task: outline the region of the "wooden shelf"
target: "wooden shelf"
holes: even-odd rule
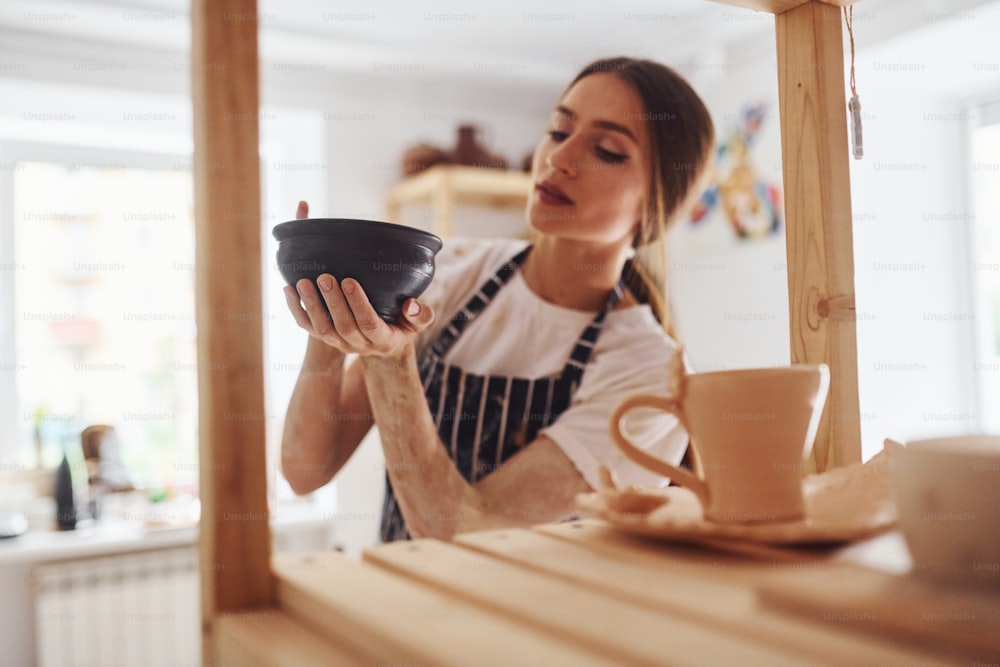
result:
[[[387,219],[392,222],[400,222],[402,205],[417,203],[430,203],[434,213],[434,232],[443,237],[450,236],[453,229],[453,215],[455,207],[461,205],[498,209],[516,209],[525,207],[531,188],[530,175],[524,172],[451,165],[439,165],[401,182],[390,190],[387,197]]]
[[[222,664],[271,666],[296,665],[430,664],[445,667],[479,664],[603,665],[752,664],[954,664],[977,662],[997,654],[999,620],[989,611],[996,605],[987,590],[948,588],[910,576],[905,549],[882,552],[898,571],[891,573],[857,565],[840,552],[799,551],[771,546],[718,542],[712,547],[638,539],[597,519],[458,535],[450,544],[429,538],[385,544],[366,550],[360,563],[335,553],[278,554],[271,560],[276,583],[275,605],[223,616],[220,625]],[[852,547],[855,557],[863,560],[884,547],[886,536],[901,546],[902,535],[890,534]],[[927,622],[932,616],[963,621]]]
[[[765,560],[758,566],[781,592],[802,575],[811,588],[801,588],[815,622],[805,623],[799,598],[763,608],[753,569],[709,554],[667,556],[631,540],[624,554],[600,557],[618,538],[613,530],[595,537],[593,553],[572,551],[564,544],[585,530],[568,528],[543,544],[526,531],[456,540],[456,545],[426,541],[386,545],[367,553],[364,564],[354,566],[322,553],[312,561],[278,562],[272,576],[263,420],[225,417],[264,414],[262,330],[257,321],[221,317],[226,313],[260,313],[261,262],[241,260],[260,256],[260,227],[233,222],[260,218],[257,20],[230,21],[228,15],[256,17],[258,0],[228,0],[226,17],[208,0],[192,1],[192,62],[223,63],[223,67],[193,69],[197,266],[199,376],[202,519],[200,530],[203,664],[351,663],[358,655],[382,661],[464,665],[478,662],[560,664],[754,663],[759,664],[968,662],[999,653],[997,619],[965,599],[940,612],[932,591],[913,603],[923,586],[909,577],[887,584],[871,574],[865,588],[910,609],[902,623],[875,637],[888,610],[834,606],[818,596],[858,581],[857,572],[829,567],[815,571],[783,570]],[[827,363],[831,369],[830,395],[813,451],[817,471],[861,461],[852,254],[850,187],[840,7],[851,0],[714,0],[726,4],[774,12],[789,266],[820,266],[819,270],[789,272],[791,363]],[[427,200],[435,213],[435,231],[448,237],[455,205],[474,205],[507,209],[524,206],[531,190],[528,174],[449,166],[436,168],[393,187],[388,196],[388,219],[398,221],[401,205]],[[931,629],[927,614],[955,618],[955,609],[977,621],[973,634]],[[253,122],[223,122],[221,110],[246,112]],[[203,269],[221,262],[235,268],[225,275]],[[273,638],[287,640],[268,654],[260,648]],[[691,564],[708,568],[702,577],[682,571]],[[253,615],[269,608],[281,609],[288,617]],[[621,563],[635,564],[635,571],[620,571]],[[255,632],[261,619],[269,621],[264,632]],[[927,638],[950,646],[929,648]]]
[[[737,7],[778,14],[794,9],[809,2],[811,0],[711,0],[712,2]],[[817,0],[820,2],[840,7],[847,7],[854,4],[859,0]]]

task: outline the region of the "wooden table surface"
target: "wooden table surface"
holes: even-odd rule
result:
[[[991,665],[1000,662],[1000,590],[944,586],[913,576],[899,534],[890,534],[844,550],[783,549],[733,544],[720,548],[652,541],[630,536],[596,519],[561,524],[459,535],[451,544],[429,539],[385,544],[366,551],[360,564],[337,553],[276,555],[277,607],[225,616],[220,622],[223,652],[234,664],[511,666],[516,665],[938,665]]]

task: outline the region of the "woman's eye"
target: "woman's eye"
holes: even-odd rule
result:
[[[552,139],[557,142],[563,141],[569,134],[566,132],[555,130],[550,130],[548,133]]]
[[[598,146],[595,151],[599,159],[606,162],[615,163],[619,163],[623,162],[627,159],[627,155],[617,153]]]

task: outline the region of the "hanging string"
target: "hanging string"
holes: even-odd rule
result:
[[[850,85],[852,96],[848,104],[848,108],[851,113],[851,132],[853,155],[855,159],[861,159],[863,155],[862,128],[861,107],[856,88],[855,69],[855,47],[853,31],[853,6],[841,8],[849,36],[851,58],[850,71]]]
[[[853,5],[851,6],[842,8],[849,37],[851,58],[850,73],[850,86],[853,96],[857,96],[855,74],[855,47],[853,31]]]

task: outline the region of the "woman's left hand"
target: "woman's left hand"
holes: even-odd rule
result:
[[[320,289],[307,279],[300,280],[294,288],[287,286],[285,292],[289,307],[297,323],[311,334],[347,354],[355,353],[363,357],[393,358],[400,356],[419,334],[433,322],[434,314],[430,307],[414,299],[407,299],[395,326],[388,324],[377,314],[360,284],[352,278],[345,279],[339,283],[331,274],[323,274],[317,279]],[[323,307],[325,302],[329,315]]]

